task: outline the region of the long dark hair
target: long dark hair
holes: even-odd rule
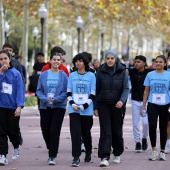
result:
[[[75,56],[74,57],[72,61],[73,64],[77,71],[77,69],[75,65],[76,61],[81,60],[82,60],[85,66],[85,71],[89,71],[90,67],[89,66],[89,62],[87,58],[83,53],[80,53]]]
[[[0,53],[1,55],[3,53],[7,55],[10,61],[9,64],[11,68],[12,66],[12,59],[10,53],[6,50],[1,50]]]

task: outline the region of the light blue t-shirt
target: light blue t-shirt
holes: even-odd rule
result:
[[[48,94],[53,95],[54,95],[55,91],[56,93],[56,88],[58,84],[59,76],[59,74],[58,73],[54,73],[50,70],[48,70],[47,83]],[[52,106],[52,103],[50,103],[46,106]]]
[[[153,103],[159,105],[165,105],[170,103],[170,97],[169,93],[170,83],[170,72],[166,71],[165,71],[162,73],[158,73],[155,71],[151,71],[153,72],[148,73],[146,77],[144,82],[144,86],[149,86],[150,88],[148,100],[148,102]]]
[[[78,74],[76,70],[75,72],[71,73],[69,78],[68,80],[68,84],[67,88],[70,89],[71,89],[72,95],[73,100],[76,101],[74,100],[75,95],[80,94],[87,94],[88,97],[88,99],[92,90],[96,90],[96,80],[95,75],[91,72],[87,72],[84,74]],[[72,106],[69,103],[68,108],[68,112],[69,114],[74,112],[74,113],[76,112],[81,115],[90,116],[94,115],[93,114],[93,101],[88,107],[88,108],[82,111],[81,110],[77,111],[73,110]],[[75,105],[76,103],[79,107],[80,104],[77,104],[75,101]]]

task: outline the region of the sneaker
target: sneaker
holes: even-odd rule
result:
[[[87,163],[92,163],[92,160],[91,155],[85,155],[85,157],[84,162]]]
[[[18,158],[20,153],[20,149],[19,148],[15,148],[12,156],[12,160],[17,160],[17,158]]]
[[[167,144],[165,148],[165,152],[164,150],[165,153],[170,153],[170,145]]]
[[[72,167],[79,167],[80,165],[80,161],[79,157],[75,157],[73,160],[72,165]]]
[[[135,151],[137,152],[141,152],[141,143],[139,142],[136,143]]]
[[[143,151],[147,150],[148,146],[147,140],[148,139],[144,138],[142,140],[142,150],[145,150]]]
[[[155,161],[158,154],[158,153],[159,152],[155,151],[152,150],[149,156],[149,160]]]
[[[54,157],[49,157],[48,162],[49,165],[56,165],[56,161]]]
[[[86,152],[85,147],[83,142],[81,145],[81,152],[85,152],[85,150]]]
[[[161,152],[160,151],[159,158],[160,160],[165,161],[166,161],[166,158],[165,153]]]
[[[7,158],[3,155],[1,155],[0,158],[0,165],[2,166],[3,165],[7,165],[8,163],[8,162]]]
[[[102,167],[108,167],[109,166],[109,162],[108,162],[107,158],[103,158],[100,163],[99,166]]]
[[[114,156],[113,159],[113,163],[118,164],[120,163],[120,156]]]

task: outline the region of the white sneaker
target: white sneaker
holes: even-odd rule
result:
[[[49,157],[48,162],[49,165],[56,165],[56,159],[52,157]]]
[[[155,161],[158,154],[158,153],[159,152],[155,151],[152,150],[149,156],[149,160]]]
[[[164,150],[165,153],[170,153],[170,145],[168,143],[165,148],[165,152]]]
[[[120,163],[120,156],[114,156],[113,159],[113,163],[118,164]]]
[[[109,163],[107,159],[105,158],[103,158],[99,165],[101,167],[108,167],[109,165]]]
[[[16,150],[15,148],[12,156],[12,160],[17,160],[17,158],[18,158],[20,153],[20,149],[18,148],[16,148]]]
[[[81,145],[81,152],[85,152],[85,150],[86,152],[85,147],[83,142]]]
[[[3,155],[1,155],[0,158],[0,165],[7,165],[8,163],[8,162],[7,158]]]
[[[159,158],[161,160],[166,161],[166,158],[165,153],[161,152],[160,151]]]

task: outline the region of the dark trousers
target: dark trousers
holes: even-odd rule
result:
[[[65,109],[61,108],[55,108],[47,107],[47,109],[40,109],[40,123],[43,137],[45,141],[47,149],[49,149],[49,157],[56,157],[58,152],[59,144],[60,135],[62,124],[64,117],[65,113]]]
[[[123,153],[124,149],[123,132],[122,128],[123,128],[124,109],[124,108],[119,109],[117,108],[113,105],[101,103],[99,103],[98,108],[99,118],[100,128],[100,132],[99,147],[98,154],[99,158],[103,159],[104,158],[110,159],[110,157],[111,145],[113,148],[113,153],[115,156],[119,156]]]
[[[161,150],[164,150],[165,148],[167,137],[167,127],[169,115],[168,109],[169,107],[169,105],[158,105],[150,103],[148,103],[147,109],[148,115],[149,129],[149,133],[151,144],[152,147],[156,147],[156,140],[157,136],[156,133],[157,129],[157,125],[158,115],[159,117],[159,122],[160,138],[160,146]]]
[[[14,147],[14,148],[18,148],[19,146],[20,139],[19,134],[19,121],[20,117],[14,117],[15,109],[4,108],[0,108],[0,155],[4,155],[8,154],[8,136],[11,142]]]
[[[82,116],[76,113],[71,113],[70,115],[69,113],[70,121],[70,129],[72,144],[72,156],[75,157],[79,157],[81,154],[81,135],[82,137],[83,138],[86,151],[86,154],[91,155],[92,151],[92,144],[91,129],[93,122],[93,117],[91,116]]]

